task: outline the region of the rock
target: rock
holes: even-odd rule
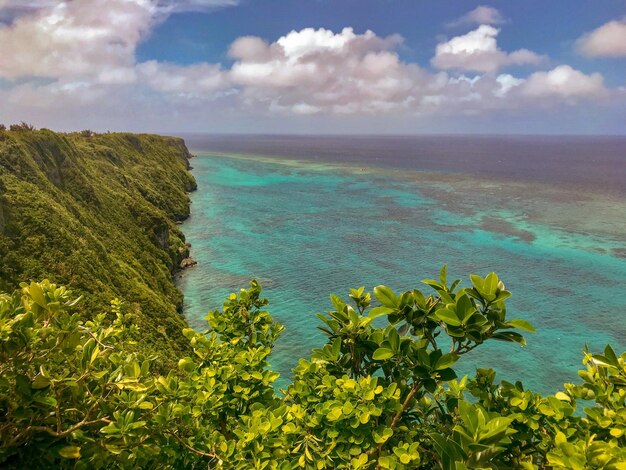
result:
[[[197,265],[197,261],[196,261],[190,257],[187,257],[182,260],[180,264],[180,268],[183,269],[193,266]]]

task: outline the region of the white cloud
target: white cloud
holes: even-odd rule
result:
[[[495,8],[489,6],[481,5],[471,11],[456,20],[448,23],[449,28],[463,25],[474,24],[479,25],[483,24],[490,25],[496,25],[503,24],[507,21],[500,12]]]
[[[587,75],[582,72],[575,69],[568,65],[560,65],[549,71],[545,72],[537,72],[530,75],[523,85],[523,93],[529,96],[538,98],[552,96],[568,98],[579,97],[600,97],[606,95],[607,91],[604,86],[602,74],[596,73]]]
[[[494,72],[503,67],[513,65],[536,64],[540,63],[546,58],[526,49],[522,49],[509,53],[502,51],[497,44],[498,29],[488,25],[482,25],[464,35],[454,37],[446,42],[439,43],[436,48],[436,52],[431,62],[436,68],[445,69],[468,70],[482,72]]]
[[[105,82],[132,80],[135,50],[139,42],[153,25],[154,5],[147,0],[92,0],[88,2],[56,2],[54,6],[45,6],[30,14],[16,18],[10,25],[0,26],[0,43],[2,47],[0,58],[0,76],[9,79],[27,76],[60,78],[65,77],[101,77]]]
[[[171,14],[184,11],[199,11],[238,4],[238,0],[99,0],[65,1],[32,0],[28,1],[0,0],[0,12],[21,12],[10,23],[0,26],[0,43],[2,47],[0,58],[0,77],[13,78],[29,76],[63,78],[81,76],[108,83],[127,83],[135,80],[135,52],[139,43],[159,21]]]
[[[494,95],[500,98],[505,97],[510,91],[523,84],[525,80],[523,79],[517,78],[509,74],[501,74],[496,78],[496,82],[499,84],[499,88],[494,91]]]
[[[270,44],[258,38],[246,37],[235,41],[230,49],[231,56],[236,59],[229,74],[232,82],[242,88],[244,98],[248,104],[270,103],[272,109],[307,114],[319,112],[333,112],[343,114],[389,111],[410,108],[414,100],[421,94],[420,85],[427,89],[431,78],[416,65],[402,63],[393,48],[402,41],[398,36],[381,38],[370,31],[357,35],[352,28],[344,28],[339,34],[323,29],[306,28],[300,31],[293,31]]]
[[[533,74],[527,78],[493,72],[508,65],[537,63],[542,57],[523,49],[509,53],[499,50],[496,40],[499,30],[484,24],[467,34],[438,45],[433,65],[450,71],[433,72],[401,59],[397,51],[403,40],[398,34],[382,38],[371,31],[359,33],[348,27],[338,32],[309,28],[290,32],[272,42],[251,35],[234,40],[228,52],[235,61],[230,68],[206,62],[188,65],[149,61],[137,63],[136,52],[139,44],[166,15],[178,11],[205,10],[237,3],[229,0],[192,0],[179,2],[158,0],[87,0],[63,2],[0,0],[0,13],[20,7],[20,13],[5,24],[0,23],[0,121],[33,120],[37,126],[58,122],[68,126],[108,127],[107,122],[145,123],[155,128],[166,115],[169,122],[186,122],[196,126],[210,118],[218,125],[229,115],[236,122],[248,119],[253,123],[290,116],[294,119],[357,119],[364,116],[393,119],[397,116],[464,116],[549,105],[553,106],[607,94],[599,74],[586,75],[567,66]]]
[[[147,61],[137,65],[137,71],[142,83],[154,90],[166,93],[172,93],[182,97],[210,97],[215,93],[224,92],[230,87],[226,74],[219,65],[203,63],[186,66],[182,66],[154,61]]]
[[[577,41],[577,48],[583,54],[590,57],[626,57],[626,20],[616,21],[611,21],[584,35]]]

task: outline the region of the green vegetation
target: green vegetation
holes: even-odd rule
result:
[[[585,353],[581,385],[568,384],[553,396],[542,397],[517,383],[496,383],[492,369],[478,369],[474,378],[456,376],[454,365],[486,341],[497,340],[526,344],[519,330],[534,331],[528,321],[507,319],[505,300],[511,295],[496,275],[470,276],[471,286],[462,289],[458,280],[448,284],[445,267],[437,280],[423,281],[433,291],[428,295],[416,289],[399,294],[382,285],[373,290],[378,305],[371,309],[372,296],[362,288],[350,290],[348,302],[332,294],[332,310],[319,316],[328,343],[297,364],[291,385],[278,393],[273,385],[279,375],[270,368],[270,352],[284,327],[273,321],[257,283],[227,299],[222,310],[208,313],[209,330],[200,333],[189,328],[178,311],[183,301],[170,276],[189,252],[176,223],[190,213],[187,192],[196,187],[188,171],[188,151],[181,139],[146,135],[78,133],[61,135],[23,123],[0,129],[0,290],[14,294],[0,294],[0,467],[5,468],[229,468],[242,469],[341,468],[370,469],[437,468],[452,470],[495,468],[626,469],[626,352],[618,357],[609,345],[602,354]]]
[[[428,295],[416,290],[397,294],[382,285],[373,290],[379,306],[370,309],[371,296],[363,288],[351,290],[348,302],[331,295],[333,310],[320,316],[328,342],[295,368],[293,381],[280,396],[271,387],[277,376],[267,362],[282,327],[272,320],[257,283],[227,299],[222,310],[208,313],[209,331],[201,333],[185,328],[184,336],[193,352],[179,359],[177,370],[163,375],[154,370],[151,357],[129,346],[137,328],[120,301],[114,301],[108,314],[95,315],[87,323],[80,318],[74,293],[48,282],[23,284],[20,292],[0,295],[0,465],[10,468],[237,468],[241,469],[340,468],[441,468],[447,470],[490,468],[626,469],[626,352],[619,357],[608,346],[602,355],[584,354],[583,385],[568,385],[554,396],[543,397],[516,383],[495,384],[493,371],[479,368],[475,379],[457,378],[453,367],[466,353],[493,339],[524,344],[524,338],[514,330],[533,331],[527,321],[507,319],[505,301],[511,295],[493,272],[484,278],[472,274],[470,287],[460,289],[458,280],[448,285],[444,268],[439,279],[424,281],[434,291]]]
[[[183,235],[174,223],[189,215],[189,200],[186,192],[195,188],[195,183],[188,171],[189,153],[181,139],[148,135],[83,133],[59,134],[47,130],[35,131],[32,126],[23,123],[0,129],[0,290],[12,291],[23,281],[46,278],[72,288],[79,294],[87,294],[80,310],[88,319],[92,313],[105,310],[112,298],[119,297],[128,302],[131,321],[140,327],[142,347],[179,354],[188,349],[181,331],[187,324],[177,311],[182,304],[182,296],[172,283],[172,272],[188,254]],[[168,353],[162,356],[167,363]]]

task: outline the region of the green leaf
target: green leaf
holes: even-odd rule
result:
[[[31,385],[32,389],[41,389],[45,388],[49,386],[51,382],[50,378],[42,376],[41,374],[38,374],[34,379]]]
[[[179,369],[183,371],[188,373],[192,372],[195,368],[195,364],[193,360],[189,357],[184,357],[186,358],[183,358],[178,361],[178,365]]]
[[[462,323],[465,323],[472,315],[476,310],[468,295],[464,294],[456,297],[456,311],[457,317],[461,319]]]
[[[493,334],[492,338],[499,340],[518,343],[526,347],[526,342],[523,336],[518,333],[509,331],[504,331],[502,332],[497,332]]]
[[[368,315],[371,318],[376,318],[380,316],[387,315],[393,312],[394,310],[395,309],[383,306],[382,306],[381,306],[371,309]]]
[[[431,279],[425,279],[421,281],[421,282],[429,286],[438,291],[444,290],[444,286],[442,286],[442,284],[435,280]]]
[[[43,289],[41,287],[38,283],[32,282],[30,285],[28,290],[31,297],[36,303],[42,307],[46,307],[46,301]]]
[[[518,319],[514,319],[516,320],[511,320],[507,322],[507,326],[517,328],[526,331],[534,333],[536,331],[534,327],[528,322],[524,320]]]
[[[334,407],[336,408],[332,408],[330,412],[328,413],[327,418],[330,421],[335,421],[339,419],[342,415],[343,412],[341,407]]]
[[[478,291],[481,293],[484,291],[484,281],[482,277],[478,275],[472,273],[469,277],[473,285],[476,289]]]
[[[64,447],[59,450],[59,454],[64,458],[71,459],[79,459],[81,455],[80,452],[80,447],[74,446],[67,446],[65,447]]]
[[[373,359],[376,360],[383,360],[391,358],[394,354],[392,350],[385,348],[378,348],[373,354]]]
[[[335,308],[338,312],[341,312],[346,305],[344,301],[339,296],[334,294],[330,294],[330,300]]]
[[[496,290],[498,287],[499,280],[497,275],[493,272],[492,272],[487,275],[487,276],[484,281],[484,283],[483,288],[486,294],[490,295],[494,294]]]
[[[436,363],[434,367],[435,370],[442,370],[450,367],[458,361],[459,357],[457,354],[452,353],[448,353],[443,355]]]
[[[461,322],[457,316],[456,313],[449,309],[445,308],[436,311],[434,315],[438,319],[449,325],[454,326],[460,326]]]
[[[380,432],[376,431],[373,432],[375,442],[380,444],[385,442],[392,436],[394,432],[391,428],[382,428],[382,431],[379,427]]]
[[[596,365],[611,367],[612,365],[610,359],[609,359],[602,355],[596,354],[597,355],[592,355],[593,361]]]
[[[610,364],[616,367],[620,366],[619,365],[619,362],[617,357],[614,351],[609,344],[605,348],[604,352],[604,356]]]
[[[504,290],[503,290],[499,292],[496,298],[497,301],[503,301],[512,296],[511,292]]]
[[[97,359],[99,354],[100,354],[100,349],[98,345],[96,345],[91,354],[90,359],[90,364],[93,364],[96,360]]]
[[[398,352],[400,344],[400,340],[399,335],[395,327],[391,327],[389,331],[388,340],[392,350],[395,352]]]
[[[384,306],[391,308],[397,307],[397,298],[391,289],[385,286],[381,285],[374,288],[374,294],[377,300]]]
[[[555,397],[559,400],[564,401],[571,402],[571,398],[566,393],[562,392],[557,392],[555,395]]]

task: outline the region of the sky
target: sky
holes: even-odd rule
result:
[[[453,0],[0,0],[0,123],[24,122],[61,131],[78,130],[176,133],[445,134],[626,134],[626,0],[508,0],[485,2]]]

